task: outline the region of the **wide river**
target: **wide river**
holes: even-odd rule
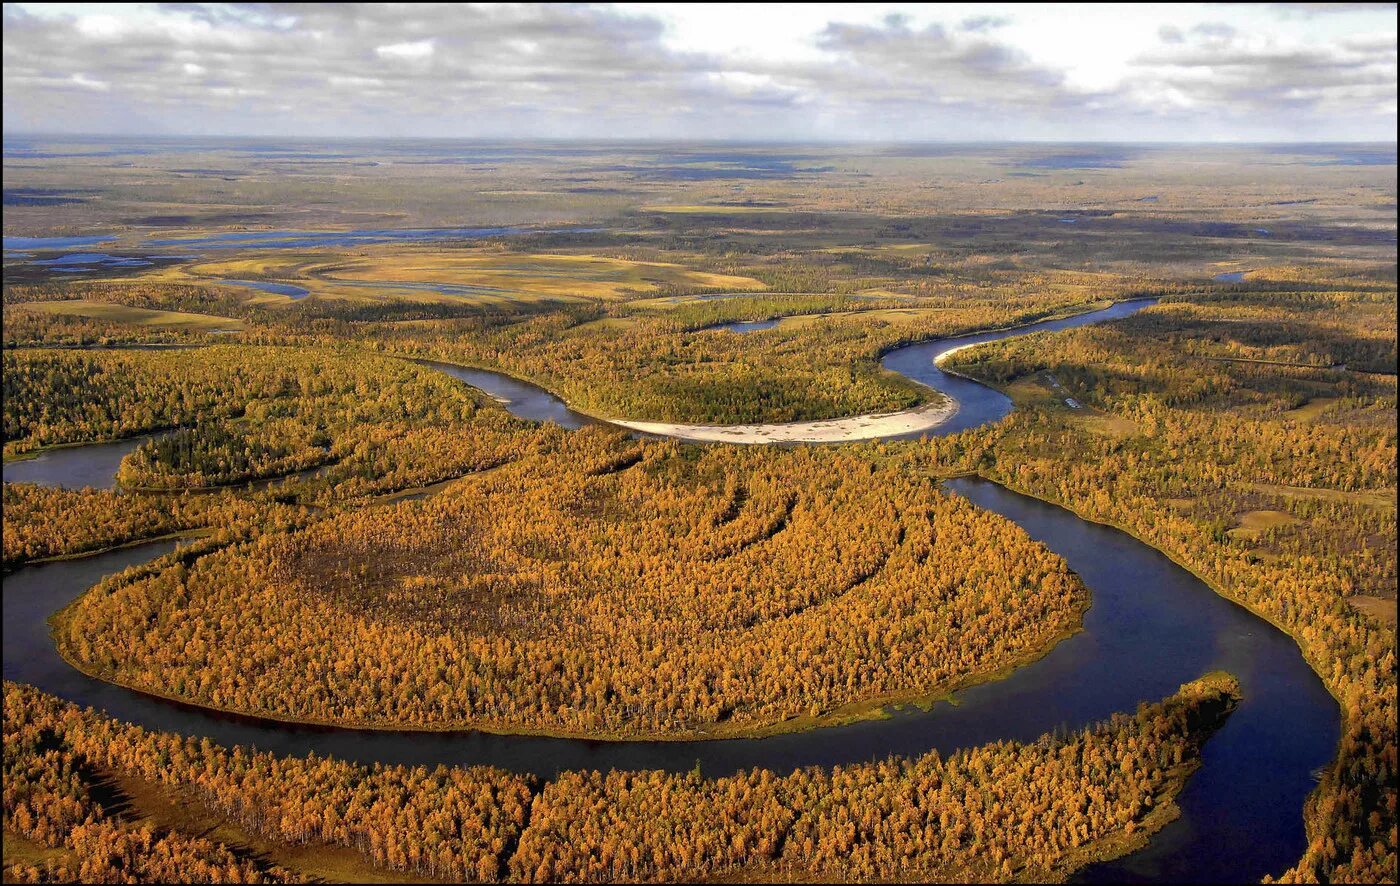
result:
[[[957,693],[956,703],[896,710],[886,719],[759,739],[676,742],[605,742],[489,734],[377,732],[292,725],[227,715],[154,698],[85,676],[65,663],[53,646],[46,619],[105,575],[170,551],[174,542],[154,543],[85,558],[26,567],[4,579],[3,675],[143,726],[286,754],[320,753],[362,762],[486,764],[547,777],[563,769],[700,769],[711,777],[758,765],[784,773],[805,765],[825,766],[972,746],[1000,739],[1030,740],[1059,727],[1073,728],[1163,696],[1210,669],[1225,669],[1239,676],[1245,700],[1203,750],[1203,764],[1178,799],[1183,815],[1152,838],[1148,847],[1115,862],[1093,866],[1080,875],[1087,881],[1201,882],[1250,881],[1286,870],[1306,848],[1301,808],[1319,770],[1335,755],[1341,712],[1288,635],[1223,598],[1160,552],[1115,529],[1081,520],[1068,511],[1007,490],[989,481],[967,478],[946,482],[945,488],[1009,519],[1062,556],[1086,583],[1093,597],[1082,631],[1057,645],[1047,656],[1006,678]],[[958,413],[931,434],[946,434],[1001,418],[1012,408],[1006,397],[980,384],[938,371],[932,358],[961,345],[1110,319],[1143,307],[1137,303],[1027,327],[910,346],[887,354],[884,365],[941,390],[958,401]],[[491,373],[444,367],[454,375],[497,396],[515,414],[577,426],[592,422],[538,387]],[[74,460],[85,448],[62,450]]]

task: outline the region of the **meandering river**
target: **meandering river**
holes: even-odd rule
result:
[[[890,718],[761,739],[671,742],[605,742],[479,733],[374,732],[301,726],[227,715],[155,698],[88,677],[69,666],[55,651],[46,619],[104,576],[173,549],[174,542],[159,542],[85,558],[26,567],[4,579],[4,676],[144,726],[287,754],[315,752],[363,762],[486,764],[547,777],[566,768],[691,769],[697,764],[711,777],[758,765],[783,772],[807,765],[827,766],[935,750],[944,752],[1001,739],[1029,740],[1056,728],[1073,728],[1171,693],[1181,684],[1215,668],[1239,676],[1245,700],[1204,749],[1203,764],[1178,799],[1183,814],[1136,854],[1083,871],[1082,878],[1097,881],[1251,881],[1286,870],[1306,847],[1301,810],[1317,771],[1334,756],[1340,729],[1340,710],[1289,636],[1223,598],[1160,552],[1113,528],[1085,522],[1071,513],[974,477],[946,482],[946,489],[1010,519],[1067,560],[1093,593],[1082,631],[1005,679],[958,692],[955,703],[892,711]],[[981,384],[940,371],[933,359],[959,346],[1123,316],[1143,306],[1139,303],[1031,326],[909,346],[887,354],[884,364],[957,400],[957,413],[930,433],[945,434],[997,420],[1011,410],[1009,399]],[[536,386],[487,371],[443,368],[495,396],[517,415],[577,427],[593,422]],[[84,470],[79,453],[93,449],[96,461],[110,456],[98,446],[63,450],[75,471]]]

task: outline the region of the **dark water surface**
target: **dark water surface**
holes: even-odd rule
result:
[[[598,425],[607,423],[569,408],[563,400],[551,392],[531,383],[489,370],[468,368],[429,360],[417,360],[422,365],[437,369],[486,393],[499,402],[514,416],[534,421],[553,422],[571,431],[587,425]]]
[[[112,241],[117,239],[116,235],[99,235],[80,237],[43,237],[9,236],[3,237],[3,249],[8,250],[26,250],[67,249],[77,247],[89,246]]]
[[[50,449],[33,458],[5,463],[3,467],[3,482],[8,483],[34,483],[71,489],[78,489],[88,486],[101,489],[110,489],[116,485],[116,474],[121,461],[125,456],[154,435],[147,434],[118,441]],[[9,606],[7,598],[5,613],[8,620]]]
[[[485,764],[547,777],[562,770],[596,768],[691,770],[697,763],[709,777],[759,765],[783,773],[808,764],[826,766],[973,746],[1000,739],[1030,740],[1059,727],[1073,728],[1170,694],[1182,683],[1217,668],[1239,676],[1245,700],[1205,748],[1202,766],[1178,799],[1184,814],[1130,857],[1083,872],[1088,881],[1255,881],[1265,874],[1280,874],[1305,848],[1301,806],[1314,784],[1312,773],[1332,759],[1339,735],[1339,710],[1290,637],[1215,593],[1160,552],[1114,529],[1083,521],[1063,509],[1009,491],[989,481],[972,478],[947,482],[948,490],[1012,520],[1066,559],[1091,590],[1093,602],[1080,632],[1008,678],[959,692],[954,703],[895,711],[886,719],[762,739],[671,742],[606,742],[468,733],[372,732],[282,724],[221,714],[154,698],[87,677],[65,664],[55,651],[45,620],[105,575],[173,549],[173,542],[159,542],[92,557],[27,567],[4,579],[4,676],[144,726],[287,754],[323,753],[359,762]],[[940,435],[997,420],[1011,410],[1008,399],[984,385],[938,371],[932,358],[961,345],[1123,316],[1144,306],[1140,301],[1069,319],[902,348],[885,357],[885,365],[957,398],[961,410]],[[576,427],[593,422],[541,388],[485,371],[431,364],[500,398],[516,415]]]
[[[117,256],[105,253],[72,253],[49,259],[35,260],[31,264],[42,266],[69,267],[95,270],[107,267],[137,267],[150,266],[154,262],[138,257]]]
[[[781,318],[753,321],[743,321],[731,322],[708,327],[706,331],[713,330],[728,331],[738,333],[746,333],[765,330],[773,328],[781,322]]]
[[[1012,329],[997,330],[911,345],[892,351],[882,359],[882,366],[943,393],[958,402],[960,408],[949,420],[931,431],[914,432],[903,437],[944,436],[997,421],[1012,412],[1013,404],[1007,396],[980,383],[942,370],[934,361],[941,356],[962,347],[1040,332],[1052,332],[1124,317],[1157,303],[1157,298],[1118,302],[1107,308],[1060,319],[1037,322]]]
[[[270,293],[288,296],[295,301],[308,296],[310,291],[302,287],[290,284],[265,281],[256,281],[225,279],[215,281],[221,284],[250,288]]]

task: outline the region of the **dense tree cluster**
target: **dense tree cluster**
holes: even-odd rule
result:
[[[356,849],[375,865],[418,871],[440,879],[496,880],[501,853],[517,839],[529,808],[531,790],[525,779],[485,768],[363,767],[325,758],[280,757],[127,726],[8,682],[5,686],[5,762],[4,803],[5,829],[48,845],[69,848],[77,858],[66,868],[81,881],[153,882],[257,882],[266,872],[207,840],[171,833],[159,838],[106,817],[92,799],[86,772],[118,772],[176,790],[183,798],[287,844],[327,843]]]
[[[557,425],[531,426],[498,408],[482,408],[468,422],[435,426],[363,426],[342,437],[342,457],[334,464],[322,469],[311,483],[316,500],[337,500],[384,493],[424,486],[500,466],[527,454],[552,447],[565,434]]]
[[[1198,308],[1168,306],[1109,325],[1005,343],[959,354],[961,369],[1001,380],[1048,371],[1082,402],[1116,410],[1141,430],[1126,438],[1093,433],[1063,410],[1016,415],[1007,426],[969,435],[955,446],[984,473],[1017,489],[1065,504],[1085,517],[1118,524],[1187,565],[1223,592],[1269,618],[1293,635],[1343,708],[1345,730],[1339,752],[1307,810],[1310,844],[1288,880],[1387,881],[1396,875],[1396,653],[1394,625],[1363,614],[1348,603],[1357,595],[1396,600],[1396,379],[1228,361],[1202,368],[1193,355],[1231,345],[1216,337],[1222,321],[1240,320],[1237,334],[1297,354],[1316,353],[1317,344],[1344,328],[1347,340],[1395,342],[1393,283],[1387,297],[1318,295],[1326,309],[1302,314],[1285,308],[1303,301],[1297,292],[1279,293],[1272,325],[1258,312],[1272,297],[1260,290],[1213,301],[1204,326]],[[1262,507],[1285,510],[1300,521],[1256,536],[1231,532],[1239,513]],[[1337,407],[1307,422],[1290,416],[1299,388],[1336,400]],[[1181,325],[1166,331],[1159,318],[1169,311]],[[1309,320],[1324,324],[1318,337],[1309,336]]]
[[[326,844],[353,848],[374,865],[449,880],[571,881],[686,880],[730,872],[869,879],[946,877],[1008,880],[1063,875],[1095,859],[1122,854],[1171,817],[1172,799],[1198,761],[1200,746],[1234,706],[1239,691],[1232,677],[1217,673],[1185,685],[1175,696],[1073,733],[1026,743],[1003,742],[964,751],[779,775],[762,769],[714,779],[660,772],[566,772],[545,784],[487,768],[360,766],[322,757],[281,757],[128,726],[12,683],[5,683],[5,831],[64,850],[59,863],[8,867],[7,880],[250,882],[293,878],[295,872],[256,864],[207,839],[136,827],[104,812],[92,795],[92,773],[112,773],[158,785],[190,804],[286,845]]]
[[[153,829],[126,822],[108,812],[96,795],[97,762],[80,750],[63,719],[81,717],[76,710],[30,689],[6,682],[4,706],[4,820],[7,842],[11,834],[60,851],[39,864],[11,864],[5,868],[5,882],[139,883],[144,882],[209,883],[249,883],[298,881],[279,870],[268,870],[214,842],[196,836],[172,832],[158,833]]]
[[[35,302],[82,299],[154,310],[180,311],[221,316],[251,317],[255,311],[248,303],[248,293],[243,290],[176,283],[147,279],[126,279],[122,280],[68,280],[58,283],[4,286],[3,299],[5,305]]]
[[[1196,760],[1200,743],[1233,705],[1237,686],[1229,675],[1212,675],[1187,685],[1172,699],[1070,734],[1027,744],[1004,741],[941,757],[938,753],[830,769],[808,768],[783,777],[759,769],[717,779],[655,772],[566,773],[544,786],[510,867],[513,878],[536,882],[599,882],[697,879],[743,870],[777,877],[845,881],[929,880],[936,881],[1055,879],[1094,858],[1121,854],[1135,834],[1169,820],[1170,796]]]
[[[171,533],[209,527],[225,527],[254,520],[260,511],[253,503],[233,496],[131,496],[108,490],[71,490],[26,483],[4,483],[3,562],[7,569],[38,559],[91,552]]]
[[[442,728],[470,725],[496,729],[620,735],[726,734],[781,727],[886,699],[931,696],[1039,654],[1075,627],[1088,595],[1059,559],[1007,521],[938,492],[928,480],[829,449],[685,449],[673,443],[639,443],[593,428],[558,437],[554,446],[417,503],[345,513],[290,535],[262,540],[141,581],[102,586],[69,612],[59,636],[67,655],[107,677],[209,706],[303,720]]]
[[[410,429],[466,422],[478,411],[475,396],[467,386],[406,361],[352,355],[328,350],[219,346],[188,350],[152,351],[9,351],[4,354],[4,417],[7,454],[46,445],[123,437],[162,428],[188,425],[174,435],[146,442],[125,460],[118,477],[125,486],[163,488],[202,487],[277,475],[337,460],[354,448],[353,433],[366,427]]]
[[[256,422],[201,422],[190,428],[181,428],[143,443],[123,459],[117,474],[118,483],[127,488],[204,488],[290,474],[320,466],[333,457],[330,433],[320,425],[307,422],[299,416]]]
[[[166,327],[154,328],[79,316],[5,307],[3,315],[3,343],[4,348],[29,347],[109,347],[129,345],[162,345],[208,340],[208,334]]]

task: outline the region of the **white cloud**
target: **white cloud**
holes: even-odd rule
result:
[[[75,73],[69,78],[69,82],[78,87],[84,89],[101,92],[107,92],[111,87],[110,83],[103,81],[93,79],[82,73]]]
[[[434,51],[434,44],[432,39],[378,46],[375,50],[376,54],[382,58],[413,61],[425,59],[433,55]]]
[[[331,75],[327,80],[332,86],[357,89],[362,88],[379,88],[385,85],[383,79],[370,77],[341,75]]]
[[[1283,138],[1322,131],[1335,138],[1393,139],[1395,100],[1395,6],[1356,6],[1341,14],[1253,5],[1149,4],[1126,9],[1097,5],[876,4],[860,5],[717,5],[383,4],[20,4],[4,6],[4,105],[7,130],[73,131],[97,125],[248,134],[737,138],[1084,138]]]

